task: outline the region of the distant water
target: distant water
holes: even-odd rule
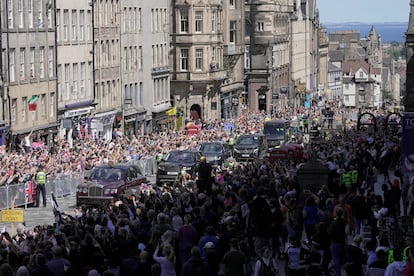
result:
[[[404,22],[393,22],[391,23],[327,23],[322,25],[326,27],[328,34],[331,32],[349,30],[356,30],[360,32],[360,37],[364,38],[368,36],[373,25],[377,33],[381,35],[382,42],[389,42],[396,41],[401,43],[405,41],[405,33],[408,27],[408,23]]]

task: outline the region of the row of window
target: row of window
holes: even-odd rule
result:
[[[152,45],[152,59],[153,57],[152,63],[152,67],[163,67],[168,66],[169,63],[168,58],[168,48],[166,43],[159,45]]]
[[[56,21],[57,41],[77,41],[92,40],[92,15],[90,10],[70,10],[66,9],[62,10],[58,9],[56,12]]]
[[[66,100],[88,98],[92,97],[92,62],[83,62],[79,63],[67,64],[62,65],[58,65],[58,83],[63,99]]]
[[[125,7],[123,11],[123,20],[122,18],[123,26],[123,33],[134,33],[138,31],[139,33],[142,29],[142,12],[141,8],[136,9],[138,8],[134,7],[134,8],[129,7],[129,8]]]
[[[120,90],[119,83],[119,79],[115,80],[114,80],[98,83],[95,86],[95,87],[97,94],[97,99],[98,105],[97,109],[105,109],[109,107],[114,106],[114,102],[116,102],[116,96],[114,95],[120,95],[121,91],[118,90]]]
[[[24,97],[18,100],[17,98],[11,100],[11,107],[10,111],[11,119],[12,123],[25,123],[30,121],[34,121],[39,119],[46,119],[48,114],[50,118],[54,116],[55,104],[55,93],[50,93],[49,102],[46,94],[40,94],[40,97],[37,102],[37,107],[35,111],[29,111],[28,104],[28,98]]]
[[[189,27],[190,26],[189,17],[189,11],[186,9],[180,9],[179,12],[180,29],[179,29],[181,33],[187,33],[191,31]],[[203,23],[204,21],[204,11],[195,11],[194,14],[194,32],[198,33],[202,33],[206,31],[206,30]],[[221,22],[218,22],[218,18],[221,18],[221,11],[216,10],[211,12],[210,22],[210,26],[209,27],[211,32],[216,32],[221,30]]]
[[[7,14],[7,24],[8,28],[12,29],[17,28],[46,28],[44,27],[52,28],[52,14],[51,5],[47,3],[42,0],[7,0],[6,4]],[[47,22],[45,26],[45,18]]]
[[[95,42],[95,50],[96,52],[94,56],[99,66],[119,66],[120,62],[120,46],[119,39],[115,39],[111,40],[102,40],[99,42]]]
[[[143,82],[138,83],[134,83],[126,84],[124,86],[124,97],[125,103],[128,103],[134,105],[134,106],[143,105]]]
[[[195,48],[194,53],[194,65],[195,70],[200,71],[204,71],[206,70],[205,63],[204,49],[202,48]],[[180,70],[183,71],[189,71],[190,69],[190,48],[181,48],[180,51]],[[213,70],[218,69],[219,65],[218,62],[219,62],[217,53],[218,49],[216,47],[212,47],[210,55],[211,57],[209,66],[209,70]]]
[[[98,0],[96,1],[97,5],[95,7],[94,18],[95,16],[95,22],[100,26],[106,26],[115,25],[119,24],[120,20],[119,17],[120,17],[120,13],[118,10],[119,5],[119,1],[117,0]]]
[[[137,70],[141,70],[143,65],[142,62],[143,62],[142,55],[142,46],[136,47],[138,46],[130,46],[128,47],[124,47],[124,51],[123,56],[124,60],[123,64],[124,72],[133,72]]]
[[[162,104],[169,100],[168,94],[169,88],[169,81],[168,76],[167,76],[159,78],[155,78],[153,81],[153,86],[154,96],[153,98],[154,102],[154,106]]]
[[[151,33],[168,32],[169,30],[165,28],[167,28],[168,20],[168,15],[167,10],[168,9],[165,8],[161,9],[151,9]]]
[[[39,78],[42,79],[46,77],[46,74],[50,78],[54,76],[54,47],[50,47],[46,48],[42,46],[40,47],[20,48],[18,49],[14,48],[10,48],[9,53],[9,82],[23,81],[29,79]],[[3,60],[6,60],[5,53],[5,49],[3,52]],[[44,71],[47,70],[47,73]]]

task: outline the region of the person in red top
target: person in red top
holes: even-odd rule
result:
[[[409,250],[409,255],[410,261],[406,268],[404,272],[404,276],[413,276],[414,274],[414,246],[411,246]]]

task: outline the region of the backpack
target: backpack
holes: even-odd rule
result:
[[[272,276],[277,275],[274,268],[273,267],[273,261],[271,258],[268,266],[266,265],[262,258],[259,259],[261,264],[260,269],[260,271],[258,275],[263,276]]]

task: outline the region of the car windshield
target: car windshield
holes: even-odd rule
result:
[[[187,163],[191,163],[195,162],[195,155],[194,153],[186,152],[170,152],[166,159],[167,162]]]
[[[237,144],[242,145],[254,145],[258,144],[258,140],[259,140],[257,136],[242,136],[238,139]]]
[[[101,168],[95,168],[90,178],[92,180],[114,181],[121,180],[125,178],[125,173],[122,169],[118,168],[113,168],[103,167]]]
[[[285,131],[283,127],[282,126],[274,125],[266,125],[266,127],[264,129],[264,134],[269,135],[275,136],[278,139],[283,139],[285,134]]]
[[[206,144],[202,144],[200,147],[200,151],[204,153],[218,153],[222,152],[222,146],[219,144],[213,143],[210,143]]]

